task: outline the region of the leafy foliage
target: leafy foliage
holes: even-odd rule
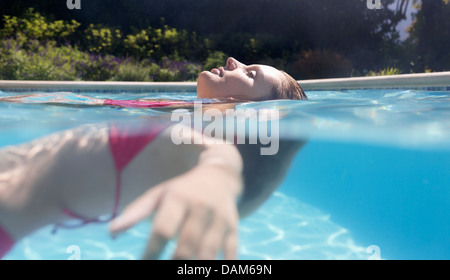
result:
[[[0,0],[0,13],[3,17],[0,27],[0,67],[0,78],[31,78],[74,79],[98,79],[165,80],[194,79],[199,71],[223,65],[227,54],[247,63],[267,63],[290,73],[296,78],[318,78],[368,74],[373,69],[398,69],[403,73],[413,72],[450,70],[450,32],[450,5],[448,0],[413,0],[419,10],[410,29],[410,39],[401,43],[396,27],[406,16],[408,0],[382,0],[382,10],[367,9],[366,0],[227,0],[225,6],[223,0],[97,0],[83,1],[82,11],[67,10],[66,1],[56,0]]]
[[[450,4],[448,0],[428,0],[426,1],[421,1],[421,5],[417,3],[419,10],[414,23],[410,28],[410,43],[413,47],[410,59],[414,71],[443,71],[450,70]]]
[[[4,25],[0,32],[0,37],[4,38],[20,36],[27,40],[31,39],[42,40],[54,39],[57,38],[62,40],[67,39],[73,34],[80,25],[81,24],[73,20],[66,22],[61,20],[49,21],[38,12],[34,12],[34,8],[29,8],[21,18],[5,15],[4,18]]]
[[[183,41],[190,35],[185,31],[178,32],[175,28],[154,29],[148,28],[150,37],[144,29],[134,35],[129,35],[122,41],[123,35],[119,29],[113,29],[99,25],[90,24],[84,32],[83,43],[80,47],[69,40],[78,38],[76,33],[81,24],[73,20],[69,22],[59,21],[50,21],[30,8],[21,18],[8,16],[4,16],[4,26],[0,31],[0,79],[33,80],[75,80],[98,81],[116,80],[131,81],[168,81],[195,80],[202,69],[201,64],[189,63],[178,54],[184,49]],[[113,54],[127,53],[135,58],[130,60]]]
[[[396,75],[401,74],[401,71],[397,68],[390,67],[386,68],[376,72],[377,71],[370,71],[368,74],[368,76],[379,76]]]

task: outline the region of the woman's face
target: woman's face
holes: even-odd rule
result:
[[[274,86],[278,86],[284,77],[280,71],[270,66],[262,65],[245,65],[233,58],[229,58],[226,63],[225,67],[221,67],[200,73],[197,83],[197,98],[231,98],[245,100],[266,100],[271,98],[272,90]]]

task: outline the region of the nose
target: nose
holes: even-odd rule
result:
[[[245,66],[245,65],[241,63],[235,59],[231,57],[230,56],[227,60],[225,68],[225,70],[232,71],[238,68]]]

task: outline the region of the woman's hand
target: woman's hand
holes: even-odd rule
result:
[[[120,217],[112,222],[110,229],[112,234],[116,234],[129,228],[146,218],[154,215],[152,232],[143,259],[157,259],[160,255],[169,240],[178,237],[178,242],[173,259],[215,259],[219,252],[223,250],[225,259],[235,259],[237,255],[237,245],[238,239],[237,232],[239,217],[237,206],[237,200],[242,190],[242,180],[239,167],[223,164],[220,158],[215,158],[211,158],[202,161],[190,171],[160,184],[150,189],[126,208]]]

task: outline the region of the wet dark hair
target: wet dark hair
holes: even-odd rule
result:
[[[280,71],[283,75],[286,78],[281,81],[280,85],[274,87],[272,91],[273,95],[273,99],[285,99],[300,100],[304,100],[308,99],[304,91],[297,81],[288,74],[285,72],[280,70]]]

